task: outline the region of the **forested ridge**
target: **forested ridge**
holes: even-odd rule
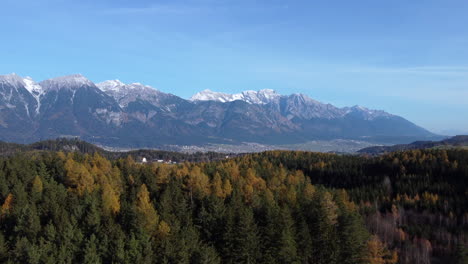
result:
[[[156,163],[140,164],[130,156],[109,160],[98,153],[86,154],[78,152],[26,151],[0,158],[0,262],[5,263],[320,263],[468,263],[468,150],[411,150],[372,158],[355,156],[286,151],[272,151],[212,162],[183,163],[172,165]]]
[[[0,141],[0,156],[10,156],[21,152],[30,151],[35,151],[39,152],[44,151],[58,151],[71,152],[76,151],[85,154],[91,154],[98,153],[102,156],[112,160],[128,156],[130,155],[140,162],[145,157],[148,161],[159,160],[181,162],[187,161],[192,162],[204,162],[223,159],[228,155],[223,153],[209,152],[185,153],[152,149],[143,149],[124,151],[109,151],[90,143],[81,140],[77,138],[56,138],[58,139],[40,141],[30,144],[21,144],[5,142]],[[228,154],[231,156],[234,154]]]
[[[468,135],[459,135],[452,137],[448,138],[438,141],[416,141],[409,144],[399,144],[391,146],[379,146],[367,147],[358,151],[358,153],[365,154],[376,155],[393,152],[410,150],[421,149],[444,148],[468,148]]]

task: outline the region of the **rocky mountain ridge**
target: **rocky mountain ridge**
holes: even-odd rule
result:
[[[72,75],[55,78],[37,83],[29,77],[24,78],[14,74],[0,75],[0,140],[24,143],[50,138],[71,136],[106,145],[129,147],[154,147],[166,144],[191,145],[211,143],[236,144],[240,142],[251,142],[272,144],[297,143],[321,139],[352,139],[404,143],[416,139],[429,139],[435,135],[401,117],[378,110],[372,110],[359,106],[341,108],[319,102],[303,94],[281,95],[272,90],[248,91],[232,95],[204,90],[187,100],[169,93],[165,93],[146,85],[138,83],[126,84],[117,80],[103,82],[96,84],[81,75]]]

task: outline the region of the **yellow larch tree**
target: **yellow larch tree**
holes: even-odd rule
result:
[[[223,183],[220,174],[217,172],[216,172],[213,178],[211,185],[212,192],[215,196],[219,198],[223,198],[225,197],[225,193],[223,191]]]
[[[380,240],[377,236],[373,235],[369,240],[367,244],[366,253],[364,259],[364,263],[369,264],[394,264],[398,262],[398,254],[394,251],[390,252]]]
[[[137,194],[136,206],[136,210],[138,214],[142,225],[146,231],[152,235],[156,234],[158,230],[159,216],[150,199],[150,196],[146,185],[142,184],[138,193]]]
[[[68,158],[65,164],[66,176],[66,182],[69,187],[74,190],[80,195],[87,191],[91,192],[94,188],[95,181],[93,177],[86,167],[70,158]]]
[[[102,186],[102,199],[103,209],[105,213],[114,215],[118,213],[120,210],[120,200],[119,196],[114,190],[108,183],[104,183]]]
[[[1,213],[2,215],[7,214],[11,211],[13,205],[14,199],[13,195],[10,192],[5,199],[5,200],[2,206],[2,210]]]

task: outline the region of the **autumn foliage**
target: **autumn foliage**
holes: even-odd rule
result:
[[[363,264],[430,263],[436,258],[445,260],[449,263],[462,263],[466,257],[468,221],[468,153],[464,151],[402,151],[374,158],[302,152],[276,151],[254,154],[218,161],[194,163],[185,162],[175,165],[153,163],[140,165],[131,156],[110,160],[98,154],[42,152],[0,159],[0,200],[2,204],[0,222],[0,261],[14,263],[269,263]]]

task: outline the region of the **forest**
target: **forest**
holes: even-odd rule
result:
[[[468,263],[468,150],[412,150],[371,157],[291,151],[272,151],[219,160],[173,164],[150,163],[141,165],[130,155],[112,158],[96,152],[42,150],[13,152],[0,158],[0,262],[5,263],[311,263],[322,264],[463,263]]]
[[[29,144],[21,144],[5,142],[0,141],[0,156],[11,156],[21,152],[42,151],[66,151],[64,152],[76,151],[85,154],[91,154],[98,153],[102,156],[113,160],[131,155],[135,160],[140,161],[145,157],[148,161],[159,160],[181,162],[187,161],[192,162],[203,162],[224,159],[227,154],[214,152],[205,152],[187,153],[150,149],[142,149],[123,151],[109,151],[95,145],[79,139],[80,138],[59,138],[51,140],[45,140]],[[229,154],[229,156],[236,156],[233,154]]]

